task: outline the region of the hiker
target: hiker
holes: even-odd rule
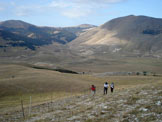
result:
[[[114,83],[112,82],[110,86],[111,88],[111,93],[113,93],[114,87]]]
[[[107,94],[107,92],[109,84],[106,82],[104,84],[104,94]]]
[[[92,94],[94,95],[96,91],[96,88],[93,84],[91,87]]]

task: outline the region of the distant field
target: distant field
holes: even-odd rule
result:
[[[129,57],[123,56],[119,57],[111,55],[105,56],[107,55],[99,55],[98,53],[98,56],[92,57],[87,60],[83,61],[77,60],[79,61],[75,61],[72,63],[70,63],[64,66],[65,67],[78,71],[93,72],[100,72],[98,73],[105,72],[120,72],[118,71],[125,72],[141,72],[143,71],[154,72],[157,74],[162,74],[162,59],[160,59],[149,57]]]
[[[59,72],[42,69],[35,69],[33,68],[20,65],[16,65],[12,64],[4,65],[0,65],[0,109],[5,111],[9,110],[13,107],[17,107],[18,105],[20,108],[20,99],[24,99],[24,104],[27,105],[29,104],[29,97],[32,96],[33,105],[34,104],[38,104],[43,102],[62,98],[74,95],[82,94],[90,92],[89,89],[92,84],[96,85],[97,89],[102,89],[103,87],[104,82],[108,81],[109,83],[114,82],[115,84],[115,88],[116,90],[120,90],[132,87],[137,87],[143,84],[149,85],[153,83],[160,82],[162,81],[162,77],[144,76],[122,76],[100,77],[96,77],[88,75],[59,73]]]

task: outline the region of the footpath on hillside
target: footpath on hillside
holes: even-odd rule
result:
[[[137,86],[133,88],[121,89],[117,90],[113,93],[108,92],[108,94],[107,95],[103,95],[103,90],[98,90],[95,96],[88,94],[77,96],[70,97],[62,100],[59,100],[34,106],[33,105],[30,117],[29,116],[24,119],[21,112],[16,112],[9,115],[4,115],[0,117],[0,121],[3,122],[13,121],[16,122],[22,121],[29,122],[134,122],[146,121],[148,122],[152,121],[157,122],[162,122],[162,87],[156,84],[157,85],[149,85]],[[28,113],[28,109],[25,109],[26,113]]]

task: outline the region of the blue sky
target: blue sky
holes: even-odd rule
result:
[[[58,27],[73,26],[81,24],[87,24],[100,25],[114,18],[130,15],[142,15],[154,17],[158,18],[162,18],[162,0],[0,0],[0,21],[11,20],[20,20],[24,21],[40,26],[53,26]]]

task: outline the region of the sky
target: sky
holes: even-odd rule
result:
[[[76,26],[82,24],[90,24],[99,26],[112,19],[123,16],[132,15],[143,15],[158,18],[162,18],[162,0],[0,0],[0,21],[11,20],[20,20],[39,26],[48,26],[59,27]]]

